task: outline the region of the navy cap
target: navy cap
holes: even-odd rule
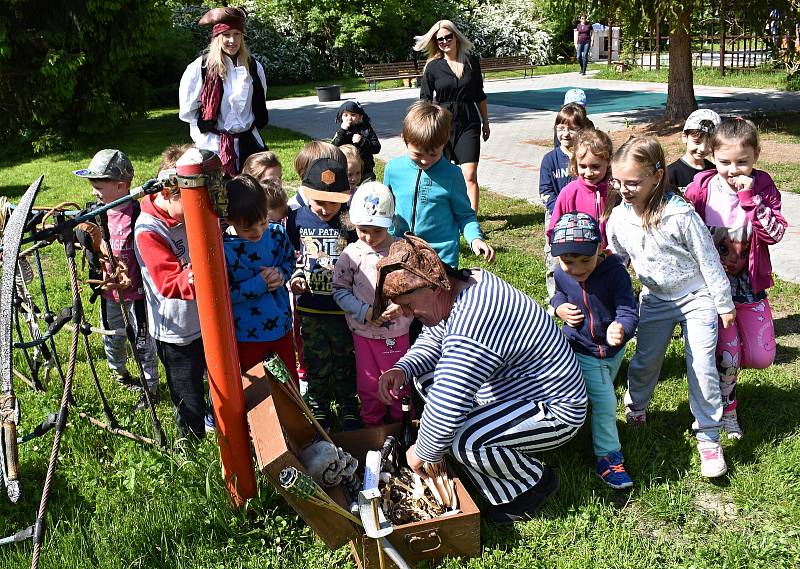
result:
[[[556,257],[566,254],[571,254],[591,256],[595,255],[602,239],[597,221],[590,215],[580,212],[574,211],[563,214],[556,223],[550,236],[551,256]]]

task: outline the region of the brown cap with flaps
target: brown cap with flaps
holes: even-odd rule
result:
[[[422,239],[409,233],[405,233],[404,239],[395,241],[391,246],[388,255],[376,264],[378,275],[375,298],[373,305],[373,314],[381,314],[388,304],[388,300],[392,300],[397,297],[423,287],[440,288],[448,291],[452,288],[444,265],[430,245]]]
[[[212,36],[216,36],[228,30],[233,29],[244,32],[244,21],[246,17],[245,11],[240,8],[228,7],[219,7],[210,10],[203,15],[197,24],[202,25],[213,25]]]

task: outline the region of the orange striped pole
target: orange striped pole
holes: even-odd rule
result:
[[[244,399],[225,263],[219,219],[226,207],[226,195],[222,185],[221,164],[219,157],[211,151],[192,148],[178,160],[176,167],[184,213],[191,262],[217,431],[224,479],[235,504],[240,507],[245,500],[256,496],[256,484],[246,420]]]

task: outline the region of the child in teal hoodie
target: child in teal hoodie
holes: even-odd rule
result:
[[[409,154],[392,160],[385,167],[384,182],[393,192],[396,202],[396,220],[391,234],[401,236],[408,231],[426,240],[437,253],[443,262],[454,268],[458,268],[459,237],[462,233],[475,255],[481,255],[489,262],[494,261],[495,251],[485,241],[475,214],[471,207],[464,178],[460,168],[442,158],[443,149],[449,139],[451,116],[449,111],[426,101],[420,101],[411,106],[403,122],[403,138]]]

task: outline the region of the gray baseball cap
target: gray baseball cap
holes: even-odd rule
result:
[[[119,150],[113,149],[104,149],[97,152],[92,159],[87,168],[74,171],[74,174],[80,177],[91,179],[104,179],[130,181],[133,178],[134,172],[133,166],[126,154]]]

